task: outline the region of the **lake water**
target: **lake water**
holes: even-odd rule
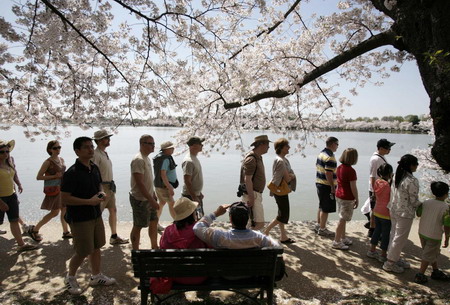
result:
[[[43,182],[34,179],[42,163],[48,156],[45,150],[48,138],[38,138],[33,143],[24,136],[22,127],[13,127],[0,133],[0,139],[16,139],[16,146],[12,154],[16,162],[19,176],[23,185],[24,191],[19,197],[21,204],[21,215],[28,222],[35,222],[46,213],[39,209],[43,198]],[[111,144],[107,151],[113,163],[114,176],[117,186],[117,200],[118,216],[120,221],[132,221],[132,215],[128,198],[130,174],[130,161],[139,149],[139,137],[146,133],[154,137],[156,144],[155,150],[159,150],[160,143],[169,140],[175,142],[173,137],[180,128],[154,127],[133,127],[125,126],[119,128],[119,133],[112,137]],[[328,132],[328,135],[336,136],[340,143],[336,156],[337,160],[344,149],[350,147],[356,148],[359,153],[359,162],[353,167],[357,170],[360,202],[364,202],[368,195],[368,163],[371,156],[376,149],[376,142],[382,137],[396,143],[387,159],[394,167],[402,155],[409,152],[414,148],[426,148],[431,142],[430,135],[411,134],[348,132]],[[199,153],[199,159],[202,164],[204,177],[205,212],[213,212],[218,204],[231,203],[237,200],[236,192],[239,179],[239,172],[242,152],[229,150],[224,154],[213,151],[208,157]],[[315,162],[317,154],[324,146],[323,140],[316,140],[317,147],[307,147],[303,152],[307,157],[302,157],[299,153],[287,155],[298,180],[297,192],[290,194],[291,220],[311,220],[316,218],[318,203],[315,185]],[[62,149],[61,155],[65,160],[67,166],[73,165],[76,157],[72,149],[73,139],[83,135],[92,136],[96,128],[87,131],[74,127],[70,127],[71,137],[61,139]],[[267,189],[263,195],[266,222],[272,220],[278,212],[274,199],[269,196]],[[276,155],[272,145],[269,151],[264,157],[267,181],[271,178],[272,163]],[[255,131],[242,135],[247,148],[253,142],[253,138],[263,132]],[[177,165],[177,176],[182,181],[181,163],[185,153],[174,156]],[[165,206],[161,219],[167,221],[171,219]],[[272,141],[283,135],[265,132]],[[355,212],[354,219],[365,219],[358,208]],[[175,153],[187,149],[186,144],[176,148]],[[291,152],[298,142],[291,140]],[[181,187],[176,190],[176,198],[180,197]],[[336,212],[329,219],[337,219]]]

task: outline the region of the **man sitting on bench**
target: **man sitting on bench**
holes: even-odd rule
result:
[[[230,205],[220,205],[215,212],[204,216],[195,224],[193,229],[196,236],[214,248],[219,249],[246,249],[253,248],[274,247],[281,248],[280,244],[271,238],[258,231],[254,231],[246,228],[249,218],[249,210],[247,206],[244,202],[236,202]],[[210,226],[215,219],[225,213],[228,208],[232,229],[228,231],[225,231],[218,228],[210,228]]]

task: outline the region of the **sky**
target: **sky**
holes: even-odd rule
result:
[[[354,96],[347,92],[351,84],[341,83],[342,93],[349,98],[352,103],[351,107],[346,108],[344,115],[346,118],[369,117],[398,116],[405,116],[411,114],[421,115],[424,114],[429,114],[429,98],[423,86],[417,66],[415,62],[407,62],[403,64],[400,72],[396,73],[392,72],[390,78],[384,80],[384,85],[380,87],[367,83],[365,87],[358,89],[358,95]],[[315,13],[319,15],[327,15],[336,10],[336,5],[340,0],[312,0],[309,2],[302,2],[302,11],[306,14]],[[12,14],[9,9],[3,9],[0,15],[10,20]],[[11,7],[14,2],[17,3],[17,0],[7,0],[7,4],[4,8]],[[378,81],[374,78],[373,82]],[[25,0],[20,1],[25,3]]]

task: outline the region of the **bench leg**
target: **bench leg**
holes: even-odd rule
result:
[[[273,287],[272,289],[268,289],[267,292],[267,303],[268,305],[272,305],[273,303]]]
[[[144,289],[142,289],[141,292],[141,305],[147,305],[148,303],[148,297],[149,291],[148,291]]]

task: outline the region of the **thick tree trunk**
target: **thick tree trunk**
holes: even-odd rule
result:
[[[406,50],[415,56],[424,86],[430,98],[430,112],[434,126],[436,139],[432,149],[433,156],[442,169],[450,172],[450,56],[440,58],[434,63],[430,65],[430,58],[428,54],[434,54],[441,49],[444,53],[450,51],[450,0],[397,0],[398,8],[397,14],[393,17],[396,23],[396,33],[402,37]]]

